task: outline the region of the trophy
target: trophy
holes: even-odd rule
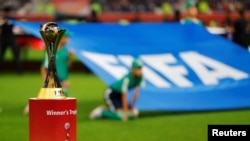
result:
[[[48,66],[47,71],[46,78],[44,82],[43,86],[40,90],[39,94],[38,94],[37,98],[42,99],[63,99],[67,97],[64,95],[62,87],[59,80],[57,76],[56,66],[55,62],[57,49],[60,41],[64,34],[66,30],[64,29],[60,29],[58,25],[54,22],[49,22],[42,25],[41,25],[40,29],[40,33],[45,43],[47,55],[48,55]]]

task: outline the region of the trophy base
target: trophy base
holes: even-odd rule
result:
[[[63,89],[61,88],[41,88],[39,93],[37,97],[39,99],[65,99],[66,97],[63,93]]]
[[[46,99],[30,98],[29,101],[29,141],[77,141],[77,126],[76,122],[77,116],[77,102],[76,98],[66,97],[68,98],[62,99]]]

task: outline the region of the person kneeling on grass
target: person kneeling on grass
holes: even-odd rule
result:
[[[134,119],[139,116],[138,115],[138,111],[135,107],[136,102],[139,95],[139,91],[141,86],[142,86],[143,81],[142,66],[142,62],[138,59],[136,59],[132,62],[131,71],[124,76],[119,80],[110,85],[105,91],[104,94],[104,98],[106,105],[107,106],[99,106],[92,111],[89,116],[91,118],[89,119],[106,118],[121,120],[126,121],[129,119]],[[132,104],[129,104],[127,94],[129,90],[134,89],[134,92]]]

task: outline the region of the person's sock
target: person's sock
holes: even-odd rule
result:
[[[128,118],[131,120],[135,119],[135,117],[133,113],[131,112],[128,113]]]
[[[120,113],[114,112],[106,109],[102,111],[102,117],[112,119],[118,120],[122,120],[124,113],[122,112],[118,112]],[[131,119],[135,119],[135,115],[134,117],[133,113],[129,112],[128,114],[128,118]]]
[[[122,113],[120,114],[117,113],[106,109],[102,111],[102,117],[112,119],[118,120],[122,120],[123,114]]]
[[[69,90],[67,89],[69,88],[63,88],[64,95],[67,97],[68,97]]]

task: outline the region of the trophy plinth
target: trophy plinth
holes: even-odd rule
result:
[[[37,97],[37,98],[42,99],[65,99],[66,97],[63,92],[60,82],[57,76],[56,67],[56,52],[60,41],[64,34],[66,30],[64,29],[60,29],[58,25],[56,23],[52,22],[49,22],[41,26],[40,31],[40,33],[44,41],[46,46],[46,50],[48,57],[48,65],[46,77],[44,84],[39,93]]]

